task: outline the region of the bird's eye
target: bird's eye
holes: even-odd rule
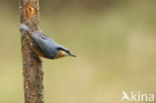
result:
[[[69,54],[71,53],[69,51],[65,51]]]

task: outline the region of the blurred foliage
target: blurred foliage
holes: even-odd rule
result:
[[[155,93],[156,63],[155,65],[156,57],[156,35],[156,23],[155,0],[40,0],[41,10],[41,28],[46,34],[54,39],[54,40],[70,49],[72,53],[77,55],[77,58],[66,57],[66,58],[55,60],[42,59],[43,63],[44,77],[45,99],[45,103],[117,103],[121,103],[122,91],[124,90],[128,92],[133,91],[140,91],[144,93]],[[0,54],[0,103],[23,103],[24,98],[23,95],[23,87],[22,66],[21,49],[19,27],[19,21],[18,0],[0,0],[0,10],[1,14],[0,19],[1,24],[0,29],[1,33],[0,44],[1,49]]]

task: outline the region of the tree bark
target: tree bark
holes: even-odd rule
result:
[[[43,96],[43,74],[41,61],[39,57],[35,55],[31,49],[31,42],[29,37],[28,34],[25,33],[27,32],[21,31],[21,40],[22,50],[23,64],[23,68],[24,86],[24,93],[25,103],[44,103]],[[20,14],[20,23],[23,23],[27,25],[31,31],[38,31],[39,29],[39,20],[40,22],[39,15],[39,0],[19,0]]]

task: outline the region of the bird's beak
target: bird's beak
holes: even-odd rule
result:
[[[74,57],[75,57],[77,56],[70,53],[67,55]]]

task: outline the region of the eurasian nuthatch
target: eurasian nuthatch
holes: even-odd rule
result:
[[[56,42],[44,34],[40,32],[34,31],[35,32],[30,31],[28,27],[24,24],[21,24],[20,26],[20,30],[24,31],[29,35],[32,42],[31,45],[33,51],[36,55],[44,57],[50,59],[54,59],[66,56],[71,56],[76,57],[76,56],[71,54],[69,50],[61,45],[56,43]]]

